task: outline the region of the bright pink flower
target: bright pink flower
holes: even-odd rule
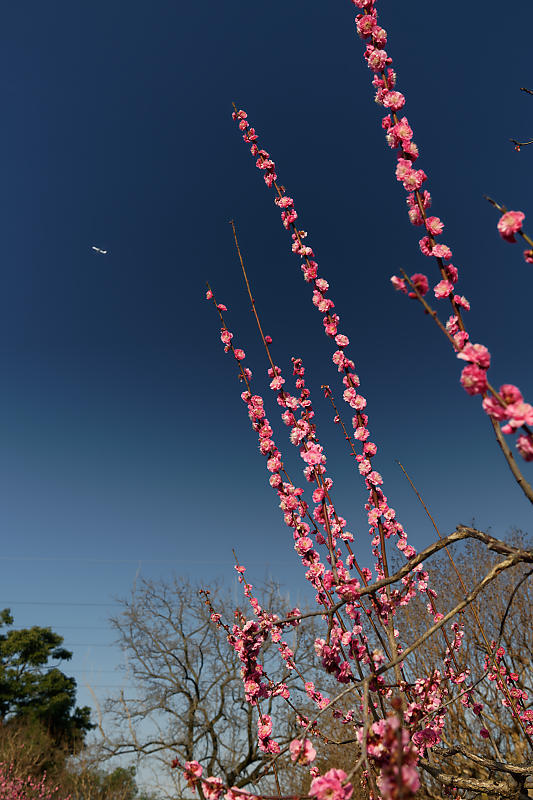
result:
[[[457,346],[457,351],[461,351],[467,342],[469,338],[469,334],[465,331],[459,330],[453,337],[454,340]]]
[[[490,365],[490,353],[486,347],[480,344],[472,344],[468,343],[464,347],[457,355],[457,358],[477,364],[484,369],[488,369]]]
[[[213,294],[211,290],[209,288],[206,292],[206,299],[208,299],[208,300],[213,298]]]
[[[417,732],[412,736],[413,740],[417,746],[432,747],[436,745],[440,741],[440,737],[437,731],[430,727],[429,727]]]
[[[426,173],[421,169],[417,170],[411,169],[405,176],[402,181],[402,183],[406,191],[410,191],[419,190],[423,183],[427,178]]]
[[[285,382],[285,380],[283,377],[278,375],[278,376],[274,377],[270,384],[270,388],[273,390],[280,390]]]
[[[434,288],[435,297],[440,298],[444,298],[449,296],[453,291],[453,285],[450,281],[446,280],[441,280]]]
[[[396,170],[396,176],[398,181],[403,181],[409,174],[412,170],[412,166],[411,161],[402,158],[398,158]]]
[[[516,429],[525,424],[528,425],[533,425],[533,406],[527,403],[521,402],[517,402],[507,406],[506,410],[509,422],[512,428]]]
[[[389,108],[393,111],[397,111],[401,109],[405,104],[405,97],[400,92],[396,91],[387,91],[384,95],[382,101],[383,106]]]
[[[263,739],[269,737],[272,732],[272,720],[268,714],[263,714],[261,719],[258,720],[258,736]]]
[[[349,800],[352,794],[353,790],[351,783],[343,784],[347,777],[346,773],[342,770],[338,769],[331,769],[322,776],[319,776],[313,779],[309,790],[309,794],[317,798],[317,800]]]
[[[224,791],[224,787],[221,779],[216,777],[209,777],[202,781],[202,787],[206,800],[219,800]]]
[[[417,145],[411,141],[407,142],[403,141],[402,144],[403,151],[405,155],[409,156],[413,161],[417,159],[419,155],[419,151]]]
[[[482,406],[486,413],[495,419],[501,421],[507,419],[507,413],[506,409],[496,398],[491,395],[487,395],[482,402]]]
[[[375,72],[379,72],[383,70],[388,63],[390,63],[390,60],[385,50],[377,49],[372,49],[367,56],[367,63],[370,69]],[[370,44],[368,47],[372,47]]]
[[[446,329],[452,336],[459,330],[458,323],[458,316],[453,315],[448,318],[446,325]]]
[[[423,296],[428,292],[429,288],[429,283],[426,275],[420,273],[416,273],[410,276],[411,281],[414,285],[418,292]],[[412,291],[409,295],[411,297],[417,297]]]
[[[309,740],[305,739],[303,743],[298,739],[295,739],[290,742],[289,748],[291,755],[291,760],[301,764],[306,764],[312,762],[316,756],[316,751]]]
[[[458,271],[456,267],[452,264],[449,264],[445,266],[445,271],[448,277],[452,283],[456,283],[458,279]]]
[[[299,555],[303,556],[313,548],[313,544],[312,540],[308,537],[301,537],[295,542],[294,548]]]
[[[384,47],[387,42],[387,36],[386,31],[382,28],[376,24],[372,32],[372,40],[374,44],[378,47]],[[392,63],[392,59],[388,58],[388,63]]]
[[[514,234],[521,230],[523,221],[525,217],[525,213],[518,211],[510,211],[503,214],[498,222],[497,227],[498,230],[503,239],[509,242],[516,242]]]
[[[528,250],[524,250],[524,258],[527,263],[533,264],[533,249],[526,249]]]
[[[470,364],[462,370],[460,381],[466,392],[471,395],[481,394],[487,391],[487,384],[486,371],[475,364]]]
[[[324,460],[324,456],[322,454],[323,449],[321,445],[314,443],[308,445],[307,450],[303,449],[300,452],[302,458],[305,462],[311,466],[320,464]]]
[[[425,224],[428,231],[432,236],[439,235],[444,230],[444,225],[438,217],[435,216],[431,216],[426,218]]]
[[[412,140],[413,132],[410,126],[406,117],[404,116],[394,127],[393,129],[397,137],[402,140]]]
[[[402,291],[403,293],[407,293],[407,286],[405,280],[400,278],[397,276],[393,275],[390,280],[394,288],[398,291]]]
[[[360,37],[364,38],[368,38],[372,34],[372,30],[376,24],[376,18],[371,14],[359,16],[356,22],[357,31]]]
[[[427,256],[431,256],[432,252],[432,245],[429,236],[423,236],[419,241],[420,250],[423,254]]]
[[[511,404],[523,401],[523,396],[519,389],[515,385],[509,384],[505,384],[500,386],[499,393],[507,404]]]
[[[455,302],[457,306],[463,307],[465,310],[469,311],[470,309],[470,304],[468,300],[464,296],[454,295],[454,302]]]
[[[280,198],[276,198],[274,202],[281,208],[289,208],[294,206],[294,202],[293,198],[285,195]]]
[[[432,255],[436,257],[442,258],[447,260],[452,258],[452,253],[451,249],[447,246],[443,244],[438,244],[433,247],[432,251]]]
[[[235,358],[239,361],[243,360],[245,357],[245,353],[242,349],[238,348],[234,351]]]
[[[411,224],[418,226],[422,225],[425,222],[418,207],[414,206],[409,209],[408,214]]]
[[[185,769],[183,775],[189,786],[190,787],[195,790],[195,787],[197,782],[201,776],[203,771],[203,767],[196,761],[185,761]]]

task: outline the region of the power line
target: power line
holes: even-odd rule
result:
[[[112,602],[108,603],[88,602],[77,602],[55,601],[38,601],[0,600],[0,604],[19,605],[23,604],[28,605],[56,605],[73,607],[71,606],[91,606],[114,607],[121,607],[121,604]]]
[[[157,559],[149,558],[111,559],[81,556],[50,556],[46,557],[32,556],[7,556],[1,555],[0,560],[7,561],[23,561],[46,562],[61,561],[59,562],[73,561],[114,564],[121,563],[135,564],[164,563],[177,563],[187,565],[210,565],[231,566],[235,563],[230,560],[187,560],[176,558],[163,558]],[[285,560],[283,561],[269,561],[266,565],[294,565],[293,561]],[[248,561],[247,564],[253,566],[264,565],[265,561]]]

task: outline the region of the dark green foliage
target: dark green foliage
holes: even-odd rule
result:
[[[63,638],[48,627],[34,627],[0,633],[0,723],[19,718],[37,722],[47,729],[57,745],[73,751],[82,744],[86,732],[94,727],[90,722],[90,707],[75,707],[76,691],[76,680],[66,676],[54,663],[70,660],[72,653],[63,647]],[[8,608],[0,612],[0,627],[12,625],[14,620]]]

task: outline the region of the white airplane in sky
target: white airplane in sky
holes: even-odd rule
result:
[[[90,248],[100,254],[107,254],[108,251],[104,249],[102,249],[96,246],[92,246],[92,248]]]

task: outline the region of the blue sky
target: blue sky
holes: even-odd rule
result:
[[[250,357],[258,391],[267,395],[264,358],[254,328],[227,221],[234,217],[264,327],[273,336],[275,360],[288,372],[292,354],[304,358],[341,514],[349,519],[361,555],[368,551],[362,507],[364,491],[318,389],[324,381],[338,387],[329,346],[272,201],[231,119],[231,102],[246,108],[296,205],[348,335],[368,407],[386,492],[417,548],[434,535],[394,460],[401,459],[445,532],[471,520],[502,535],[514,525],[530,531],[530,504],[519,494],[493,440],[487,418],[457,383],[461,368],[444,339],[416,305],[392,291],[388,278],[402,266],[410,273],[432,269],[418,251],[418,230],[408,224],[403,190],[394,177],[395,158],[385,143],[349,1],[273,0],[266,6],[230,0],[224,4],[101,0],[81,2],[26,0],[3,9],[0,36],[2,266],[3,288],[0,298],[0,525],[3,532],[1,606],[11,607],[18,625],[52,625],[76,654],[68,671],[80,680],[80,703],[92,702],[83,682],[88,678],[101,698],[122,682],[115,668],[121,659],[106,621],[117,596],[127,596],[136,575],[169,577],[175,572],[207,583],[214,575],[231,576],[233,546],[254,581],[271,574],[303,593],[298,565],[243,406],[233,364],[221,351],[218,319],[203,298],[206,278],[229,308],[228,325]],[[508,139],[531,137],[533,100],[518,90],[533,83],[529,56],[532,9],[505,15],[495,3],[472,2],[453,14],[448,6],[413,0],[409,8],[384,0],[379,7],[423,169],[461,276],[460,289],[473,303],[468,322],[474,338],[492,350],[492,383],[515,382],[531,400],[531,266],[496,233],[497,213],[481,198],[486,192],[511,208],[529,212],[532,149],[515,153]],[[294,475],[300,467],[280,425],[276,436]],[[91,244],[108,249],[106,257],[92,252]]]

